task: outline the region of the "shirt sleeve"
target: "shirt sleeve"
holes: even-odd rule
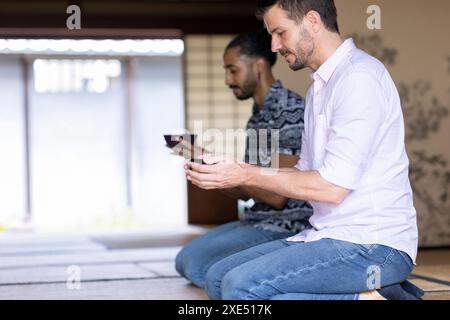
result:
[[[384,98],[380,83],[371,74],[360,72],[354,72],[345,78],[336,88],[336,95],[333,107],[323,163],[318,171],[325,180],[341,187],[351,190],[355,190],[368,164],[372,159],[371,155],[376,139],[377,133],[383,124],[387,110],[387,104]]]
[[[305,137],[306,137],[305,131],[304,129],[302,133],[301,148],[300,158],[295,168],[296,168],[301,171],[306,171],[310,170],[310,165],[307,159],[308,159],[308,150],[306,141]]]

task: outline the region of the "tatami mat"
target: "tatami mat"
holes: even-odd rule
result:
[[[94,237],[74,236],[40,236],[18,235],[6,236],[0,235],[0,299],[157,299],[161,300],[184,299],[188,300],[207,299],[204,291],[195,287],[179,276],[174,267],[174,259],[182,244],[192,238],[192,235],[181,236],[176,239],[149,237],[142,235],[131,235]],[[425,299],[450,299],[450,249],[448,250],[429,250],[420,252],[416,266],[411,277],[411,281],[426,291]],[[74,269],[78,272],[81,279],[80,288],[75,290],[71,284]]]
[[[156,300],[198,300],[207,298],[203,291],[193,286],[182,278],[161,278],[134,280],[101,281],[89,282],[82,282],[79,290],[69,290],[65,283],[28,285],[0,286],[0,299],[56,299],[60,300],[75,299],[126,299],[139,300],[143,299]]]

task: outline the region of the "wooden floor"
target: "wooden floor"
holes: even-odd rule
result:
[[[191,285],[177,274],[174,268],[174,257],[184,243],[196,235],[153,237],[143,235],[128,235],[100,237],[18,235],[0,234],[0,300],[5,299],[151,299],[166,300],[178,299],[195,300],[208,299],[203,291]],[[426,291],[425,299],[443,299],[450,300],[450,249],[448,250],[424,250],[419,252],[418,265],[411,276],[411,281]],[[76,282],[79,277],[82,282]]]

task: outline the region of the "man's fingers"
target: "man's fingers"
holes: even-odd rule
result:
[[[216,175],[212,174],[206,174],[198,172],[193,171],[191,170],[187,170],[186,172],[187,176],[199,181],[205,181],[216,182]]]
[[[194,171],[202,173],[215,173],[217,172],[217,168],[213,165],[205,165],[199,164],[195,162],[190,162],[186,164]]]
[[[219,163],[228,161],[227,160],[227,158],[225,155],[219,154],[205,154],[202,156],[202,160],[207,164],[210,165]]]
[[[206,181],[195,179],[194,177],[190,176],[187,177],[188,181],[189,181],[195,185],[203,189],[215,189],[219,188],[218,184],[216,182],[210,181]]]

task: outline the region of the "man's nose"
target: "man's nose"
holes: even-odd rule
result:
[[[277,37],[273,35],[272,37],[271,48],[272,52],[278,52],[282,47],[281,43]]]
[[[228,87],[231,83],[230,76],[227,74],[225,76],[225,83]]]

